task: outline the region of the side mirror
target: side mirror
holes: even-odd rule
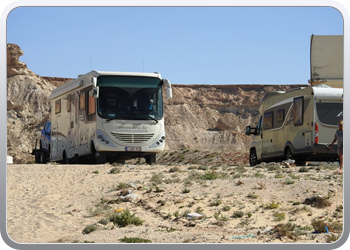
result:
[[[249,136],[251,135],[251,129],[249,125],[248,127],[247,125],[245,134]]]
[[[172,91],[170,81],[167,79],[163,79],[163,83],[166,87],[166,98],[172,98]]]
[[[92,79],[93,87],[96,87],[97,85],[97,77],[93,76]]]
[[[167,88],[166,91],[166,98],[172,98],[172,89],[171,88]]]
[[[97,86],[93,88],[93,90],[92,94],[93,98],[98,98],[99,96],[99,87]]]

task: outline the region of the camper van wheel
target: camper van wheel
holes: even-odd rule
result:
[[[105,164],[107,159],[107,156],[105,152],[99,152],[95,154],[96,162],[98,164]]]
[[[70,164],[71,162],[69,158],[67,157],[66,152],[64,152],[63,157],[63,163],[66,164]]]
[[[36,151],[35,154],[35,163],[40,164],[41,163],[40,160],[41,156],[41,152],[40,151]]]
[[[145,157],[146,163],[150,165],[156,163],[156,154],[151,154],[149,155],[148,155]]]
[[[251,167],[256,166],[254,165],[258,164],[257,156],[256,151],[255,149],[251,149],[249,158],[249,162]]]
[[[286,160],[291,159],[292,159],[292,149],[291,151],[290,147],[287,147],[285,150],[285,158]]]
[[[41,151],[40,158],[40,163],[45,164],[47,163],[47,155],[45,151]]]

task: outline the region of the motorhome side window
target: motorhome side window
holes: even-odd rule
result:
[[[85,109],[85,92],[81,93],[80,92],[79,99],[79,110],[81,110]]]
[[[90,121],[95,121],[96,119],[96,109],[95,100],[96,100],[93,96],[93,91],[92,89],[88,91],[87,98],[87,120]]]
[[[265,130],[272,129],[273,127],[273,112],[268,112],[264,113],[263,125],[263,129]]]
[[[303,113],[304,107],[303,109],[304,104],[304,100],[303,96],[292,99],[294,100],[293,101],[293,120],[294,126],[299,126],[303,124]]]
[[[280,109],[282,110],[278,110],[277,113],[277,122],[283,122],[284,120],[284,109]]]
[[[61,113],[61,99],[57,100],[55,102],[55,114],[57,114]]]
[[[70,112],[71,110],[71,95],[68,95],[67,98],[67,112]]]

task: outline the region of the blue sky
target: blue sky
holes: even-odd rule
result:
[[[330,7],[19,7],[9,13],[7,21],[7,43],[14,43],[20,46],[25,54],[19,60],[26,63],[29,69],[42,76],[63,77],[76,77],[93,69],[104,71],[158,72],[175,84],[306,84],[310,77],[310,35],[343,35],[343,20],[340,11]]]

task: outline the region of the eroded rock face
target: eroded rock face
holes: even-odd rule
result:
[[[173,86],[173,99],[164,99],[164,112],[167,142],[167,149],[174,150],[185,148],[208,150],[247,151],[251,138],[244,134],[246,125],[255,125],[259,118],[258,110],[260,102],[266,91],[277,90],[289,90],[296,86],[278,85],[174,85]],[[25,63],[19,61],[19,57],[24,54],[17,44],[7,44],[7,155],[13,156],[13,163],[28,163],[34,160],[33,156],[29,154],[35,146],[35,141],[39,136],[42,128],[46,121],[50,120],[50,105],[48,97],[53,89],[71,80],[70,78],[42,77],[29,70]]]

